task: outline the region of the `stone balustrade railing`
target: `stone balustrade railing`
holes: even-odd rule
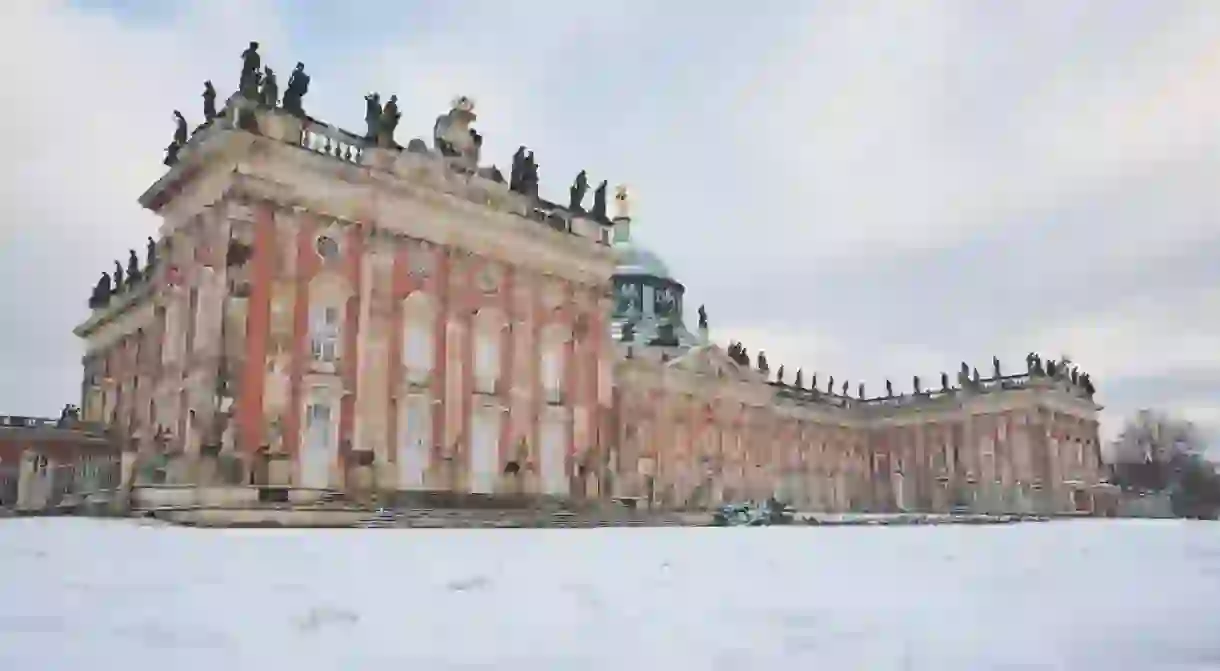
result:
[[[1039,378],[1026,373],[981,379],[976,383],[971,381],[965,391],[959,386],[924,390],[918,393],[902,394],[861,399],[830,392],[795,387],[776,382],[769,383],[778,398],[789,399],[804,404],[814,404],[840,408],[895,409],[936,402],[957,397],[963,393],[983,394],[1028,388],[1035,379],[1045,380],[1049,383],[1060,383],[1064,390],[1085,398],[1089,396],[1082,387],[1065,381],[1045,377]]]
[[[361,164],[364,152],[371,144],[367,139],[337,127],[308,118],[303,124],[300,136],[300,146],[307,150],[353,164]]]

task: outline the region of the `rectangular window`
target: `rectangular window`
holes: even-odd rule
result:
[[[425,382],[433,368],[433,335],[431,329],[423,324],[413,324],[408,327],[404,336],[404,347],[403,358],[407,371],[408,379],[413,382]]]
[[[328,363],[337,361],[340,350],[339,308],[332,306],[319,306],[312,309],[310,334],[311,354],[314,361]]]
[[[477,391],[483,393],[494,393],[500,372],[500,350],[497,334],[479,333],[476,338],[475,349],[475,378]]]

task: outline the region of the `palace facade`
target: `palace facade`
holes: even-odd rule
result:
[[[666,507],[704,507],[731,500],[777,497],[803,510],[850,511],[1088,511],[1103,476],[1092,387],[1062,370],[1051,375],[1032,362],[1021,375],[957,375],[957,384],[868,399],[783,382],[733,348],[712,342],[704,322],[690,332],[684,319],[683,288],[657,256],[632,241],[629,194],[619,187],[608,202],[604,181],[586,210],[583,173],[566,207],[539,198],[533,153],[518,151],[507,182],[496,168],[481,167],[473,104],[463,97],[438,119],[432,142],[395,143],[389,109],[371,107],[368,133],[356,135],[306,116],[299,91],[291,107],[239,94],[167,155],[168,171],[139,198],[162,221],[142,265],[135,256],[99,281],[78,334],[85,342],[82,419],[109,424],[153,469],[140,477],[187,484],[221,482],[315,489],[546,495],[567,498],[633,498]]]

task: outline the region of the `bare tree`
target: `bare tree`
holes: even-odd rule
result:
[[[1191,422],[1173,417],[1161,411],[1141,410],[1126,423],[1121,433],[1111,446],[1115,482],[1126,489],[1169,493],[1173,499],[1175,512],[1184,516],[1211,516],[1220,505],[1220,480],[1213,465],[1204,458],[1206,442],[1202,432]]]

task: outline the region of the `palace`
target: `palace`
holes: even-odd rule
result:
[[[774,496],[806,511],[906,511],[1089,512],[1102,477],[1096,405],[1089,380],[1032,357],[1020,375],[980,375],[966,366],[953,383],[867,398],[782,380],[738,345],[713,343],[702,311],[694,333],[686,327],[682,285],[656,255],[632,241],[630,194],[601,182],[586,210],[587,177],[579,175],[566,207],[540,199],[533,153],[518,150],[507,182],[496,168],[481,166],[474,102],[462,97],[438,119],[431,141],[395,142],[396,102],[368,97],[368,132],[353,134],[309,117],[303,109],[308,79],[299,65],[281,103],[258,89],[257,59],[235,94],[188,137],[184,119],[166,157],[168,171],[139,198],[162,222],[142,266],[136,255],[99,281],[89,302],[91,314],[75,331],[85,342],[81,419],[108,424],[145,466],[136,479],[191,485],[215,483],[397,494],[421,491],[591,499],[632,498],[656,507],[689,508]]]

